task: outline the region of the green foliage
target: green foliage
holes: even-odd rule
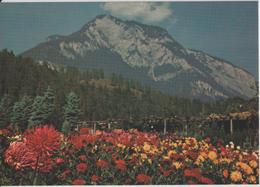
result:
[[[54,110],[54,101],[55,97],[52,89],[48,86],[48,87],[45,93],[44,94],[44,99],[45,109],[46,119],[45,123],[50,123],[53,116],[52,117]]]
[[[64,121],[62,125],[62,132],[67,135],[69,134],[71,130],[71,126],[69,122],[68,121]]]
[[[54,95],[52,89],[49,87],[48,87],[43,96],[36,96],[33,103],[32,107],[32,111],[31,116],[29,120],[29,126],[30,128],[41,124],[50,123],[51,119],[52,120],[54,109]]]
[[[45,107],[46,109],[46,104],[44,102],[44,97],[42,96],[36,96],[32,105],[32,111],[31,115],[29,119],[29,128],[31,128],[40,124],[43,124],[46,119],[45,109],[44,111]]]
[[[6,94],[6,95],[3,96],[0,100],[0,128],[5,127],[8,123],[10,119],[10,114],[12,107],[12,102],[13,104],[11,96]]]
[[[25,96],[19,101],[15,102],[12,108],[12,110],[10,116],[10,120],[12,124],[16,130],[17,131],[22,130],[22,131],[26,129],[27,128],[27,124],[31,113],[32,112],[31,107],[32,103],[32,99],[30,97],[26,96]]]
[[[66,97],[66,103],[64,107],[64,119],[65,121],[63,125],[63,130],[67,131],[69,128],[68,126],[72,127],[76,125],[78,125],[77,124],[79,120],[80,115],[79,100],[78,96],[73,92],[70,92]]]
[[[203,116],[214,113],[226,114],[230,112],[252,110],[250,109],[258,110],[258,96],[248,101],[238,98],[233,98],[222,100],[207,102],[202,102],[196,99],[172,96],[142,85],[135,81],[124,78],[121,75],[113,74],[109,76],[99,69],[92,69],[80,70],[74,67],[59,67],[59,70],[53,70],[49,68],[47,62],[40,65],[29,58],[16,57],[13,53],[3,50],[0,54],[0,97],[8,93],[12,97],[12,101],[17,101],[25,95],[34,97],[39,96],[44,97],[44,101],[40,101],[38,97],[34,104],[34,108],[30,121],[38,123],[48,122],[53,124],[60,128],[57,124],[62,124],[64,120],[64,112],[63,107],[66,101],[66,94],[72,91],[79,96],[79,108],[82,113],[82,120],[104,120],[114,118],[128,119],[131,118],[138,119],[151,116],[151,115],[160,117],[177,115],[182,116]],[[8,122],[8,117],[6,118],[0,118],[0,121]],[[9,109],[4,107],[4,114]],[[44,111],[37,111],[37,108]]]

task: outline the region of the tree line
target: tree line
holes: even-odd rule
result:
[[[231,98],[223,100],[205,102],[192,98],[183,98],[163,93],[157,90],[154,90],[135,81],[127,79],[120,75],[115,74],[109,75],[105,75],[101,69],[91,69],[82,70],[72,67],[63,67],[53,68],[47,63],[39,64],[32,59],[14,55],[12,51],[2,50],[0,53],[0,125],[13,124],[15,128],[22,130],[35,125],[43,123],[51,123],[60,129],[69,129],[71,124],[76,123],[79,119],[84,120],[102,120],[122,118],[130,118],[139,119],[153,115],[160,117],[178,115],[182,116],[207,115],[211,113],[218,113],[225,114],[234,111],[253,109],[258,110],[258,97],[253,98],[249,101],[238,98]]]

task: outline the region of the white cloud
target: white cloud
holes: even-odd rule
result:
[[[125,17],[129,19],[134,19],[139,18],[147,22],[158,22],[162,21],[166,19],[172,15],[173,11],[170,7],[170,3],[165,3],[145,2],[107,2],[102,4],[102,8],[106,11],[110,12],[112,15],[117,16],[121,16]]]

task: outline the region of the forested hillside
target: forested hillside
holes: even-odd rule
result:
[[[243,110],[257,107],[257,99],[254,98],[248,102],[239,98],[235,98],[224,100],[205,103],[195,99],[189,99],[163,94],[162,92],[153,90],[151,88],[142,86],[138,82],[123,78],[121,75],[114,74],[110,76],[105,76],[103,71],[99,69],[95,70],[81,70],[71,67],[60,67],[57,69],[51,67],[46,63],[40,64],[35,62],[29,58],[23,58],[15,55],[7,50],[0,51],[0,105],[1,127],[16,120],[17,123],[24,124],[24,129],[28,125],[29,121],[39,117],[36,115],[49,115],[41,118],[48,122],[55,124],[62,124],[64,120],[64,106],[66,102],[66,97],[70,93],[74,93],[79,99],[80,120],[105,120],[115,118],[132,118],[136,119],[151,116],[149,115],[160,116],[166,116],[179,115],[183,116],[198,115],[205,115],[211,113],[227,113],[232,111]],[[45,114],[37,114],[37,110]],[[44,106],[45,108],[38,108]]]

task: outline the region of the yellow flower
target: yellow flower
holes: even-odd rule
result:
[[[208,155],[204,152],[201,152],[200,155],[205,158],[207,158]]]
[[[231,161],[231,160],[227,158],[223,158],[218,161],[221,163],[228,163],[228,165]]]
[[[150,152],[152,154],[156,154],[158,151],[159,150],[155,147],[151,149]]]
[[[199,165],[205,161],[205,158],[201,155],[199,155],[195,163],[197,165]]]
[[[216,166],[219,162],[219,161],[215,159],[214,161],[213,159],[213,162]]]
[[[242,168],[244,172],[248,175],[252,174],[253,172],[252,168],[248,165],[245,163],[241,162],[237,162],[236,165],[236,166],[241,168],[241,170]]]
[[[210,151],[208,154],[209,159],[213,161],[214,160],[217,158],[217,154],[213,151]]]
[[[143,153],[141,153],[141,158],[142,160],[146,160],[147,159],[147,155]]]
[[[125,149],[126,146],[122,144],[117,144],[117,147],[124,149]]]
[[[242,176],[241,172],[237,171],[233,171],[230,176],[231,180],[234,182],[238,182],[242,180]]]
[[[149,164],[152,164],[152,160],[150,159],[147,160]]]
[[[177,170],[181,168],[182,168],[183,164],[180,162],[173,162],[172,165],[175,166],[175,167]]]
[[[248,182],[251,183],[256,183],[256,177],[252,175],[250,175],[247,179]]]
[[[167,156],[163,156],[163,159],[165,160],[169,160],[171,159]]]
[[[249,163],[249,165],[253,168],[257,168],[258,164],[255,160],[251,160]]]
[[[167,155],[169,157],[170,157],[177,152],[174,152],[176,151],[170,150]]]
[[[146,152],[150,152],[148,151],[152,148],[151,147],[147,142],[144,142],[143,150]]]

